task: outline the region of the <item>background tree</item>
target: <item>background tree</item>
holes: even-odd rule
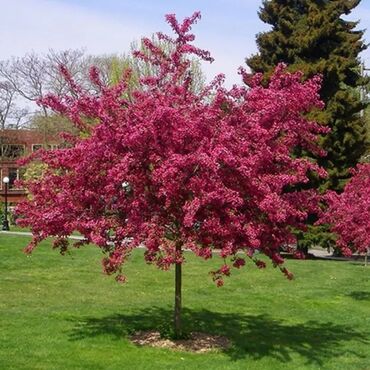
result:
[[[120,81],[125,70],[131,70],[131,78],[128,90],[133,90],[142,88],[140,82],[140,78],[147,77],[159,77],[161,71],[159,66],[154,65],[148,61],[132,57],[132,53],[139,51],[148,54],[150,52],[145,44],[145,39],[143,39],[139,42],[133,42],[130,46],[130,54],[125,54],[118,56],[112,56],[109,70],[110,72],[109,84],[116,84]],[[201,69],[201,65],[199,59],[193,58],[191,60],[190,72],[192,76],[190,89],[195,92],[199,92],[204,88],[205,82],[205,77]],[[166,39],[162,39],[155,34],[153,34],[150,39],[151,43],[163,51],[164,53],[169,54],[174,51],[174,46],[172,42]]]
[[[361,162],[370,162],[370,106],[369,103],[366,109],[365,109],[363,113],[366,124],[367,142],[367,148],[361,160]],[[368,104],[370,100],[370,84],[368,84],[366,92],[365,90],[365,95],[364,99]]]
[[[358,23],[344,20],[343,16],[349,14],[358,4],[360,0],[332,0],[328,1],[308,0],[293,0],[289,1],[265,0],[259,14],[264,22],[272,25],[272,30],[258,35],[257,40],[259,53],[247,59],[247,63],[253,72],[265,72],[270,73],[279,62],[284,62],[288,64],[290,70],[299,70],[304,72],[306,79],[318,73],[323,74],[323,81],[320,95],[326,106],[325,110],[317,114],[316,118],[331,127],[331,133],[324,138],[323,145],[329,154],[318,161],[328,170],[329,176],[323,187],[338,190],[342,189],[348,176],[348,169],[354,167],[365,150],[365,125],[359,114],[364,107],[361,103],[358,88],[366,85],[368,79],[361,77],[359,55],[366,47],[363,41],[363,31],[354,30]]]
[[[366,151],[366,124],[360,114],[365,105],[361,102],[360,89],[370,81],[361,75],[359,53],[367,47],[362,40],[364,32],[356,29],[358,22],[353,22],[343,19],[359,4],[360,0],[264,0],[259,15],[262,21],[271,25],[272,29],[257,36],[257,42],[259,53],[245,60],[253,72],[265,72],[270,75],[278,62],[286,62],[291,70],[302,70],[306,79],[319,73],[323,76],[323,80],[320,95],[325,104],[325,110],[315,113],[310,117],[326,124],[332,131],[322,139],[322,146],[327,152],[327,157],[315,158],[327,171],[329,175],[323,182],[312,176],[310,186],[319,187],[323,191],[327,189],[342,191],[349,176],[349,169],[355,166]],[[327,246],[332,245],[333,239],[324,226],[319,227],[309,227],[309,232],[301,235],[301,246],[306,247],[317,243]],[[297,155],[307,157],[307,153],[298,150]],[[316,221],[313,215],[311,222]]]
[[[14,57],[0,62],[0,128],[30,128],[37,129],[42,121],[43,130],[53,122],[57,123],[57,116],[53,115],[51,119],[46,119],[51,112],[45,107],[41,107],[36,104],[38,100],[47,93],[52,93],[59,96],[68,92],[69,87],[60,71],[59,66],[65,66],[77,84],[93,93],[98,93],[96,86],[89,80],[89,69],[93,65],[99,68],[102,83],[107,86],[119,82],[124,71],[128,69],[132,70],[130,86],[136,89],[140,87],[139,78],[145,76],[155,76],[159,71],[158,66],[151,66],[144,61],[140,61],[134,58],[130,54],[90,55],[79,49],[58,51],[51,49],[45,54],[28,53],[22,57]],[[193,89],[200,89],[204,84],[205,79],[200,67],[199,61],[192,60]],[[151,39],[156,46],[168,52],[172,45],[167,40],[161,40],[154,34]],[[136,49],[145,50],[144,44],[135,42],[131,46],[131,52]],[[66,123],[62,120],[59,131],[63,131]]]
[[[23,126],[28,120],[29,112],[27,108],[17,106],[16,101],[17,95],[15,90],[13,86],[7,81],[0,81],[0,130],[3,130],[7,128],[17,129]]]
[[[14,104],[14,98],[15,92],[11,85],[9,83],[5,82],[0,82],[0,125],[1,130],[4,130],[9,117],[11,114],[12,108]]]
[[[48,145],[51,138],[55,143],[55,138],[62,133],[79,134],[72,122],[67,118],[63,116],[58,114],[54,114],[50,113],[47,117],[41,115],[37,115],[33,117],[32,121],[29,127],[38,131],[43,134],[43,140],[42,144]]]
[[[331,225],[331,229],[337,237],[336,243],[342,251],[344,255],[350,255],[354,252],[367,253],[370,247],[370,195],[369,191],[370,187],[370,163],[358,165],[355,171],[353,169],[353,176],[346,185],[344,190],[341,194],[331,191],[326,195],[326,199],[329,206],[320,221]]]
[[[318,93],[320,78],[314,78],[302,83],[300,73],[288,74],[280,64],[267,87],[262,87],[259,75],[250,81],[251,88],[235,86],[230,92],[222,87],[222,75],[199,91],[193,88],[192,56],[208,61],[212,60],[209,53],[192,45],[195,36],[190,33],[191,26],[201,15],[196,13],[179,24],[174,15],[166,15],[176,38],[159,33],[157,38],[171,44],[171,48],[164,50],[147,38],[142,41],[144,50],[136,50],[132,56],[158,70],[155,75],[139,77],[139,87],[127,94],[131,79],[130,72],[126,70],[120,83],[108,87],[101,82],[97,68],[90,69],[90,78],[101,91],[98,95],[85,90],[74,81],[66,68],[61,68],[72,92],[63,96],[49,95],[42,99],[44,106],[66,116],[79,129],[85,129],[87,117],[97,123],[88,127],[90,134],[86,137],[70,136],[70,147],[51,151],[38,151],[27,160],[37,159],[44,163],[43,176],[31,179],[24,184],[33,197],[18,206],[19,224],[32,227],[33,239],[25,251],[30,252],[39,242],[49,236],[55,236],[54,246],[64,253],[68,247],[67,236],[77,229],[85,238],[75,246],[92,242],[104,251],[103,267],[106,274],[115,274],[118,281],[124,282],[123,265],[134,248],[144,245],[146,261],[166,270],[175,264],[175,293],[174,332],[176,337],[181,336],[181,271],[186,249],[205,259],[212,257],[212,250],[218,250],[223,261],[219,269],[212,272],[213,280],[220,286],[233,267],[240,268],[250,259],[260,268],[265,264],[256,258],[256,252],[264,253],[290,280],[293,276],[283,265],[284,260],[279,253],[280,245],[294,241],[292,227],[303,228],[307,213],[317,211],[318,195],[312,190],[294,190],[294,186],[308,181],[307,172],[324,174],[320,167],[306,159],[293,157],[292,151],[298,146],[317,154],[322,153],[315,141],[324,128],[303,116],[313,108],[322,106]]]
[[[68,86],[60,73],[58,66],[61,64],[68,66],[75,79],[81,83],[87,79],[82,76],[88,70],[84,64],[84,52],[80,50],[69,50],[58,52],[51,50],[45,55],[39,55],[35,53],[31,53],[21,57],[14,57],[8,60],[0,61],[0,114],[1,124],[3,128],[21,128],[28,127],[32,122],[34,116],[42,116],[47,117],[49,113],[45,107],[37,107],[36,101],[48,92],[52,92],[58,95],[65,93]]]

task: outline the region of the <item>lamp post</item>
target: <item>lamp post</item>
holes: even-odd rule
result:
[[[2,226],[2,230],[7,231],[9,231],[8,211],[8,198],[7,200],[8,195],[8,191],[9,177],[4,177],[2,180],[4,184],[5,193],[4,194],[5,198],[4,209],[4,217]]]

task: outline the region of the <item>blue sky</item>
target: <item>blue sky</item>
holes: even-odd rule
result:
[[[215,61],[211,66],[205,64],[204,68],[208,78],[220,72],[227,74],[227,85],[238,82],[237,67],[244,64],[244,59],[256,51],[255,34],[269,28],[258,19],[257,12],[262,0],[135,0],[0,0],[1,17],[0,28],[0,60],[14,56],[20,56],[30,51],[45,52],[50,48],[59,50],[71,48],[85,48],[89,53],[100,54],[122,53],[128,50],[130,42],[160,30],[168,32],[169,28],[164,21],[164,13],[176,13],[179,18],[191,15],[195,10],[200,10],[203,18],[194,28],[197,45],[211,51]],[[370,0],[363,0],[350,18],[361,21],[359,28],[367,28],[366,39],[370,43]],[[370,67],[370,50],[362,54],[369,69]]]

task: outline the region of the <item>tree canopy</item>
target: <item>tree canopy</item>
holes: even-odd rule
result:
[[[369,191],[370,187],[370,163],[358,165],[356,169],[352,171],[353,176],[346,185],[343,193],[339,194],[331,191],[326,196],[328,207],[320,221],[322,223],[326,222],[331,225],[331,229],[337,236],[337,245],[342,251],[344,255],[350,255],[354,252],[365,253],[370,247],[370,195]]]
[[[309,171],[325,177],[325,171],[308,159],[295,157],[292,152],[298,147],[318,155],[324,154],[316,142],[319,134],[326,132],[325,128],[306,117],[311,109],[323,108],[318,94],[321,80],[317,76],[302,83],[302,73],[288,73],[284,65],[278,65],[267,86],[262,85],[262,76],[258,75],[249,80],[250,87],[236,86],[227,91],[223,86],[223,75],[216,76],[212,83],[199,89],[192,89],[192,56],[212,62],[210,53],[193,46],[194,35],[189,31],[201,14],[197,13],[179,23],[173,14],[165,16],[174,31],[175,38],[159,33],[157,37],[172,45],[167,52],[147,38],[142,39],[145,50],[134,51],[134,57],[159,69],[155,75],[139,77],[140,87],[132,90],[130,71],[126,69],[119,83],[109,87],[102,82],[97,68],[90,68],[90,78],[100,92],[94,95],[76,83],[66,67],[61,67],[71,93],[45,96],[39,103],[67,117],[78,129],[89,132],[87,136],[65,134],[69,147],[48,151],[40,150],[24,161],[38,160],[47,165],[42,177],[29,179],[24,184],[32,196],[17,207],[19,225],[32,227],[33,239],[25,251],[31,252],[39,242],[49,236],[55,236],[54,246],[64,254],[68,247],[68,236],[77,229],[85,239],[76,243],[77,247],[90,243],[96,244],[107,255],[102,259],[105,273],[115,275],[118,281],[125,282],[124,265],[133,248],[145,247],[145,260],[165,270],[176,264],[176,273],[185,259],[183,252],[186,248],[204,259],[211,258],[214,250],[224,259],[219,268],[211,273],[218,287],[223,284],[223,278],[231,274],[232,267],[241,268],[249,258],[260,268],[265,263],[257,258],[257,253],[265,254],[289,279],[293,276],[283,265],[284,261],[279,252],[281,245],[293,242],[292,228],[303,228],[307,215],[318,210],[318,196],[315,190],[304,190],[297,185],[307,182]],[[244,80],[248,79],[247,72],[240,70]]]
[[[262,21],[271,25],[272,29],[257,36],[258,54],[246,59],[247,63],[253,72],[263,72],[271,74],[276,65],[281,62],[287,63],[290,70],[301,70],[307,78],[320,73],[323,77],[320,95],[325,104],[325,110],[315,113],[314,118],[327,125],[331,128],[331,132],[323,139],[322,145],[327,152],[327,156],[317,159],[322,166],[328,171],[329,176],[321,185],[323,189],[330,189],[341,191],[349,176],[349,169],[355,166],[365,151],[366,135],[366,127],[360,113],[364,106],[360,98],[359,88],[364,86],[368,83],[368,79],[361,76],[359,53],[366,48],[363,38],[364,32],[357,29],[358,22],[349,21],[344,18],[359,4],[360,0],[264,0],[259,15]]]

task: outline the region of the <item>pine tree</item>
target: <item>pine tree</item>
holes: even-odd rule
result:
[[[275,65],[281,62],[286,62],[291,70],[301,70],[307,79],[318,73],[323,75],[321,97],[327,106],[323,112],[317,112],[314,118],[331,127],[331,133],[324,138],[322,144],[328,155],[324,158],[317,159],[320,163],[329,172],[329,178],[320,186],[323,190],[329,188],[340,192],[349,176],[348,169],[355,166],[365,151],[366,143],[366,128],[360,112],[364,107],[360,99],[359,88],[368,82],[360,75],[360,66],[359,53],[367,48],[363,41],[363,31],[355,29],[359,22],[346,21],[342,17],[349,14],[360,2],[360,0],[265,0],[259,14],[262,21],[271,25],[273,30],[258,34],[257,39],[259,53],[247,59],[247,63],[253,72],[263,72],[271,73]]]
[[[343,16],[348,15],[362,0],[264,0],[258,16],[262,21],[272,26],[271,30],[257,35],[258,54],[254,55],[246,60],[253,73],[260,72],[271,74],[275,65],[281,62],[287,63],[291,71],[301,70],[304,74],[304,78],[309,78],[316,74],[321,74],[323,78],[320,94],[326,108],[311,117],[331,127],[331,132],[322,139],[322,146],[327,152],[327,157],[314,159],[328,171],[328,178],[324,181],[313,178],[309,186],[318,187],[323,191],[329,189],[341,192],[350,175],[348,170],[356,165],[366,150],[366,125],[360,113],[364,108],[359,90],[369,82],[361,76],[359,53],[367,48],[363,40],[364,31],[355,29],[359,23],[343,19]],[[334,237],[328,232],[328,228],[323,225],[319,227],[309,226],[308,233],[297,235],[301,245],[305,249],[313,243],[328,246],[333,245]],[[314,214],[310,224],[316,221]],[[309,155],[301,152],[297,155]]]

